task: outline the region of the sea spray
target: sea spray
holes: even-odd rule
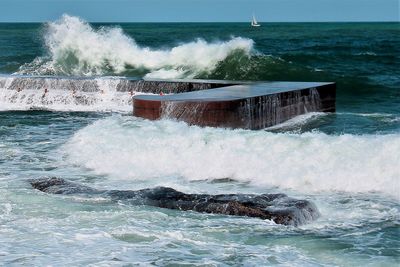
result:
[[[215,69],[218,63],[234,53],[239,51],[250,57],[253,50],[253,40],[236,36],[229,41],[209,43],[202,39],[197,39],[191,42],[181,44],[172,48],[158,49],[140,46],[134,39],[126,35],[120,27],[102,27],[95,30],[90,24],[79,18],[67,15],[63,15],[61,19],[46,24],[45,45],[47,49],[48,55],[38,58],[31,63],[22,66],[19,73],[30,74],[50,74],[89,75],[102,75],[110,72],[120,74],[130,68],[145,71],[147,77],[156,78],[172,78],[193,77],[201,73],[208,73]]]

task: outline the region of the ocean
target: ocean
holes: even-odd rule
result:
[[[266,266],[398,266],[400,259],[400,23],[262,23],[261,27],[253,28],[247,23],[148,23],[90,24],[79,18],[66,15],[58,20],[46,23],[0,24],[0,265],[11,266],[29,265],[38,266]],[[337,112],[332,114],[311,113],[263,130],[254,131],[237,129],[203,128],[171,120],[149,121],[131,116],[132,108],[129,94],[116,89],[124,77],[135,78],[306,81],[332,81],[337,83]],[[290,196],[311,201],[319,208],[320,216],[316,221],[296,227],[279,225],[267,220],[129,205],[99,197],[51,195],[33,189],[27,180],[41,177],[58,177],[99,189],[138,189],[166,186],[187,193],[225,194],[230,193],[284,193]],[[44,88],[49,89],[46,98],[42,97]]]

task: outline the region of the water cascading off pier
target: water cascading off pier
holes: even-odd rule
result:
[[[210,86],[204,86],[213,89],[199,90],[189,90],[183,93],[160,95],[138,95],[133,98],[133,115],[153,120],[163,118],[174,119],[186,122],[190,124],[202,126],[255,129],[261,129],[281,123],[296,116],[310,112],[335,112],[336,88],[335,83],[299,82],[242,82],[226,83],[216,88],[211,85],[221,84],[221,81],[196,81]]]

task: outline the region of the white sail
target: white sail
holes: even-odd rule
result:
[[[254,15],[253,16],[253,24],[258,24]]]
[[[256,27],[260,26],[260,23],[259,25],[256,19],[254,13],[253,16],[251,23],[251,26]]]

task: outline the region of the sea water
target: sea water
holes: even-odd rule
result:
[[[89,24],[77,17],[64,16],[58,20],[44,24],[0,24],[0,186],[0,265],[107,266],[151,265],[244,266],[278,265],[287,266],[397,266],[400,259],[400,29],[399,23],[266,23],[256,29],[240,23],[198,24]],[[203,128],[171,120],[149,121],[131,116],[130,94],[116,90],[121,76],[141,78],[192,78],[253,80],[337,81],[337,112],[332,114],[310,113],[273,127],[258,131]],[[318,206],[321,216],[317,221],[298,227],[283,226],[255,218],[215,215],[113,203],[107,199],[49,195],[32,189],[27,179],[55,176],[100,189],[137,189],[166,186],[188,193],[282,193],[312,201]],[[41,84],[25,78],[22,90],[17,90],[19,75],[56,75],[70,81],[68,86],[47,79]],[[85,83],[70,76],[86,77]],[[43,87],[49,88],[44,98]]]

